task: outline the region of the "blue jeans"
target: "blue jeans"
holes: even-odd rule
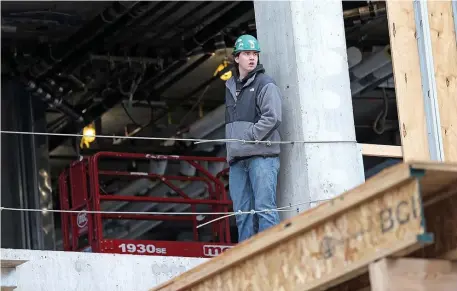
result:
[[[277,181],[280,163],[279,157],[251,157],[251,158],[238,161],[230,166],[229,179],[229,186],[230,194],[233,204],[234,211],[243,211],[273,209],[277,208],[276,201],[276,193]],[[251,214],[239,214],[235,216],[238,230],[238,242],[244,241],[257,233],[277,224],[280,222],[279,216],[277,211],[256,213],[258,220],[258,231],[254,227],[254,216]]]

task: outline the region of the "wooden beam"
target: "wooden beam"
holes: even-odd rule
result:
[[[455,291],[457,287],[457,262],[443,260],[421,259],[410,258],[390,259],[385,258],[370,265],[369,270],[370,275],[371,291],[391,291],[410,290],[433,291]]]
[[[430,160],[424,99],[422,89],[421,70],[416,33],[415,14],[412,0],[406,0],[402,1],[394,0],[387,0],[387,11],[393,69],[394,75],[400,132],[403,151],[403,158],[406,163],[412,160]]]
[[[384,157],[401,158],[403,157],[402,148],[401,146],[380,145],[378,144],[360,144],[362,148],[362,155],[367,156]]]
[[[426,221],[426,230],[434,235],[434,243],[407,255],[411,257],[424,259],[431,258],[436,258],[450,260],[456,260],[457,256],[457,228],[454,226],[457,225],[457,185],[457,177],[453,176],[455,180],[452,183],[452,177],[447,175],[457,170],[457,164],[447,166],[446,172],[443,167],[435,168],[428,163],[423,165],[414,163],[413,168],[420,168],[425,167],[428,169],[425,177],[421,179],[421,188],[424,193],[433,193],[430,195],[426,195],[424,204]],[[350,291],[357,290],[370,285],[368,272],[367,273],[326,290],[329,291]],[[448,187],[453,184],[455,188]]]
[[[457,182],[457,165],[448,165],[440,163],[419,163],[417,164],[400,164],[384,170],[361,185],[329,201],[319,205],[259,234],[195,268],[151,290],[205,290],[221,289],[229,291],[236,290],[315,290],[331,287],[367,272],[369,264],[383,257],[404,255],[415,251],[423,246],[420,238],[425,234],[424,221],[431,218],[424,215],[422,202],[441,195],[440,191]],[[452,186],[457,189],[457,183]],[[430,202],[427,207],[434,205]]]
[[[457,162],[457,58],[456,35],[453,16],[452,1],[427,1],[430,32],[435,78],[439,112],[439,117],[444,156],[444,161],[449,162]]]

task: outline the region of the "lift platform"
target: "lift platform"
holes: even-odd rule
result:
[[[59,175],[60,205],[62,210],[71,210],[61,214],[62,224],[63,245],[65,251],[85,251],[90,252],[166,256],[199,257],[213,257],[232,247],[230,232],[229,218],[224,218],[209,224],[211,239],[202,241],[197,225],[222,216],[222,214],[206,215],[202,217],[196,214],[198,205],[207,205],[212,213],[225,213],[232,210],[232,202],[228,198],[222,178],[227,172],[226,168],[216,173],[211,173],[204,164],[225,163],[225,159],[217,157],[203,157],[173,156],[130,153],[100,152],[92,156],[86,157],[73,163]],[[142,220],[152,224],[159,222],[171,221],[188,222],[189,229],[193,232],[193,241],[186,241],[122,239],[114,237],[108,237],[106,224],[118,220]],[[153,182],[166,185],[174,195],[148,195],[149,191],[144,191],[136,196],[132,193],[105,193],[101,186],[106,179],[132,180],[145,178]],[[183,163],[195,169],[195,175],[169,175],[145,171],[129,171],[128,166],[141,160],[160,162],[161,161]],[[206,197],[192,197],[174,183],[175,181],[187,182],[200,182],[205,188],[200,192],[207,193]],[[126,211],[127,205],[131,204],[156,205],[155,209],[168,212],[159,214],[134,213]],[[190,214],[172,215],[176,205],[190,205]],[[114,211],[110,212],[104,204],[109,204]],[[106,213],[90,213],[90,211],[102,211]]]

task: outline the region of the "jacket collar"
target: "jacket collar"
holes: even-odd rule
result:
[[[258,73],[263,73],[266,71],[265,70],[263,66],[264,65],[258,64],[256,68],[247,75],[241,82],[243,82],[244,83],[242,87],[243,88],[250,85],[255,79]],[[230,79],[226,81],[226,86],[229,90],[232,96],[235,100],[236,102],[236,86],[237,78],[239,78],[239,76],[236,72]]]

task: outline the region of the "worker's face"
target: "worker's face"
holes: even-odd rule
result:
[[[244,51],[240,53],[239,53],[235,60],[239,65],[239,69],[245,72],[250,72],[256,68],[258,61],[258,53],[254,51]]]

